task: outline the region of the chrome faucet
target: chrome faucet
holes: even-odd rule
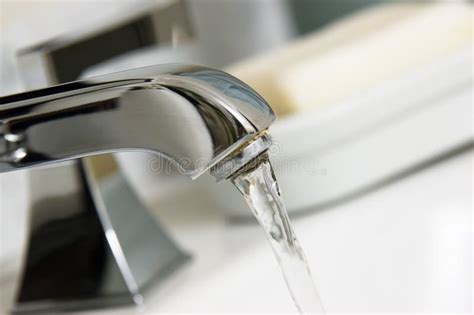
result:
[[[126,150],[131,151],[146,151],[162,155],[177,163],[181,172],[194,179],[225,159],[229,160],[228,166],[214,167],[211,173],[218,179],[227,178],[237,169],[254,158],[268,147],[269,141],[265,131],[276,117],[264,100],[246,84],[224,72],[203,67],[170,64],[137,69],[8,96],[1,98],[0,117],[2,151],[0,151],[0,172],[4,172],[80,158],[87,156]]]
[[[181,173],[193,179],[207,172],[218,180],[227,179],[268,149],[271,141],[267,129],[276,117],[268,104],[246,84],[224,72],[204,67],[173,64],[136,69],[73,82],[88,67],[129,51],[174,40],[166,31],[177,27],[180,33],[192,34],[183,1],[176,1],[163,8],[147,10],[128,19],[72,39],[56,40],[20,51],[20,66],[30,91],[0,98],[0,173],[28,169],[30,181],[31,202],[28,243],[15,303],[11,309],[15,312],[53,312],[95,308],[121,304],[142,303],[144,290],[152,284],[174,273],[191,257],[175,243],[155,217],[151,216],[127,183],[111,153],[123,151],[140,151],[153,153],[176,165]],[[86,50],[95,54],[79,54],[82,62],[77,63],[78,52]],[[125,42],[122,35],[130,36]]]
[[[161,65],[113,74],[8,96],[0,98],[0,173],[56,163],[102,154],[126,150],[151,152],[165,157],[175,163],[183,174],[194,179],[208,171],[218,180],[226,179],[264,152],[270,146],[270,139],[266,131],[275,117],[271,109],[259,95],[241,81],[223,72],[203,67],[178,65]],[[130,209],[115,209],[120,204],[130,204],[131,200],[121,200],[133,193],[119,179],[114,161],[103,157],[98,159],[86,159],[83,169],[93,201],[105,231],[105,236],[117,261],[118,256],[127,261],[115,222],[138,215],[139,201],[135,200]],[[143,280],[125,279],[135,301],[141,300],[140,284],[145,285],[153,274],[150,270],[159,266],[148,266],[141,276],[134,276],[129,262],[121,268],[126,268],[131,276]],[[143,230],[146,220],[141,220],[142,225],[129,226],[129,233],[136,233]],[[107,191],[113,184],[122,194],[110,197]],[[32,279],[24,278],[23,285],[34,288],[37,275]],[[38,244],[30,244],[32,253],[36,250],[33,246],[48,247],[44,240]],[[147,244],[145,251],[162,250]],[[154,232],[147,232],[141,239],[153,236]],[[38,309],[38,303],[23,309]],[[41,279],[48,282],[48,272]],[[52,172],[51,168],[44,168],[42,172]],[[51,218],[47,214],[46,222],[51,224]],[[56,176],[48,180],[63,180]],[[46,181],[42,185],[55,185]],[[76,257],[84,260],[89,256]],[[110,233],[116,234],[110,239]]]

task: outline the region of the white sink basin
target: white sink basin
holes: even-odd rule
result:
[[[472,229],[472,151],[456,157],[359,199],[328,209],[306,214],[293,219],[296,231],[305,250],[318,288],[328,312],[358,313],[371,312],[433,312],[440,313],[469,312],[471,307]],[[201,312],[207,313],[282,312],[295,312],[276,262],[260,228],[252,222],[242,223],[228,222],[212,201],[196,189],[185,199],[165,201],[155,207],[156,213],[182,246],[195,254],[193,261],[174,277],[167,280],[148,293],[144,309],[126,308],[110,309],[106,312],[126,314],[145,311],[150,313]],[[16,242],[14,238],[3,235],[1,241]],[[14,211],[14,203],[10,201],[8,211]],[[16,203],[25,202],[16,197]]]

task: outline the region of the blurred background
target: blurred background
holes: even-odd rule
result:
[[[27,57],[29,52],[49,54],[68,50],[74,53],[64,62],[82,64],[90,59],[96,60],[70,80],[157,64],[178,62],[208,65],[231,73],[255,88],[275,110],[279,118],[271,129],[275,144],[270,151],[285,201],[309,260],[318,289],[328,312],[472,313],[472,266],[473,30],[473,1],[280,0],[244,0],[68,1],[64,0],[24,1],[0,0],[0,96],[54,84],[35,59]],[[161,284],[152,294],[146,310],[154,312],[295,312],[270,250],[243,201],[230,185],[205,177],[193,182],[173,172],[163,173],[150,169],[155,157],[145,154],[121,153],[116,155],[123,172],[140,198],[183,247],[194,254],[194,259],[184,271]],[[28,221],[29,189],[28,172],[0,174],[0,284],[13,282],[21,267]],[[124,51],[96,58],[111,43],[104,34],[132,18],[178,4],[178,10],[163,17],[168,26],[159,43],[144,42]],[[97,51],[80,45],[90,39],[95,40]],[[3,290],[2,299],[10,303],[14,291]],[[132,313],[133,309],[120,307],[112,312]],[[123,44],[130,39],[123,35]]]

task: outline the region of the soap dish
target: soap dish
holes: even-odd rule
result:
[[[289,211],[293,212],[326,207],[372,190],[453,154],[471,148],[473,144],[472,117],[472,54],[469,48],[380,84],[363,93],[340,102],[318,109],[307,110],[278,120],[269,130],[274,140],[270,156]],[[234,217],[249,216],[247,208],[233,186],[227,183],[205,186],[221,208]]]

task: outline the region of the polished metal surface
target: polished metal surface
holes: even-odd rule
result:
[[[166,229],[158,223],[137,198],[122,176],[110,155],[102,155],[96,158],[87,160],[83,169],[73,167],[55,166],[36,169],[30,178],[32,208],[30,214],[30,239],[27,250],[28,254],[17,296],[17,302],[13,309],[15,313],[39,312],[43,313],[68,311],[80,309],[101,308],[114,305],[129,304],[141,304],[146,290],[154,281],[158,282],[171,274],[189,260],[189,255],[182,251],[167,234]],[[85,180],[88,185],[76,185]]]
[[[271,142],[266,130],[276,117],[263,99],[244,83],[223,72],[203,67],[184,65],[163,65],[127,71],[74,82],[88,68],[114,57],[152,45],[167,45],[191,38],[193,34],[184,1],[178,0],[159,7],[145,7],[123,19],[65,36],[19,51],[19,63],[21,72],[28,89],[38,89],[0,98],[0,173],[29,168],[31,200],[29,239],[22,279],[13,311],[21,313],[36,312],[57,312],[104,307],[121,304],[142,304],[144,289],[175,272],[189,257],[169,236],[156,217],[151,216],[125,180],[111,153],[122,151],[142,151],[157,154],[161,163],[176,163],[181,174],[194,178],[208,171],[218,180],[228,178],[267,149]]]
[[[181,172],[192,178],[196,178],[225,157],[260,135],[273,121],[275,117],[271,109],[261,97],[243,82],[223,72],[199,66],[173,65],[160,65],[113,74],[4,97],[0,98],[0,121],[4,149],[0,154],[0,172],[4,172],[93,155],[121,151],[146,151],[162,155],[177,163]],[[221,179],[231,174],[222,174]]]
[[[16,299],[12,311],[21,313],[36,312],[44,313],[96,308],[122,304],[142,304],[144,289],[177,271],[189,257],[169,236],[156,217],[152,217],[125,180],[112,155],[106,154],[31,169],[27,172],[30,184],[31,205],[27,247],[21,282],[17,290]],[[31,90],[76,80],[89,68],[113,58],[151,46],[174,46],[193,38],[187,7],[183,0],[173,0],[159,3],[149,2],[131,6],[124,14],[114,15],[112,21],[102,21],[97,25],[89,25],[85,28],[21,50],[18,54],[18,65],[25,87]],[[13,149],[19,139],[4,134],[3,129],[4,124],[0,122],[0,153],[10,151],[15,154],[0,157],[0,161],[15,161],[23,157],[23,149]]]
[[[29,239],[26,250],[26,255],[20,282],[18,286],[15,303],[11,307],[12,312],[20,314],[34,312],[45,313],[60,312],[83,308],[93,308],[132,303],[132,297],[122,276],[116,259],[107,241],[101,222],[93,205],[93,201],[86,185],[77,185],[85,181],[83,169],[76,167],[67,167],[63,165],[39,168],[30,173],[31,208],[29,215]],[[66,164],[76,165],[71,161]]]
[[[25,254],[23,270],[12,311],[22,313],[36,312],[45,313],[105,307],[112,305],[142,303],[144,290],[149,286],[178,271],[189,256],[169,236],[156,217],[152,217],[125,180],[112,155],[106,154],[31,169],[27,172],[30,184],[30,223],[27,229],[29,242]],[[193,38],[187,7],[183,0],[174,0],[160,3],[149,2],[131,6],[124,14],[114,15],[112,21],[104,21],[27,48],[18,52],[18,64],[25,88],[31,90],[76,80],[89,68],[116,57],[151,46],[174,46]],[[0,153],[0,163],[20,160],[24,156],[22,148],[14,148],[19,142],[14,136],[5,134],[3,121],[0,125]]]
[[[169,275],[189,257],[179,249],[143,207],[123,178],[109,153],[126,150],[151,152],[177,164],[180,172],[194,179],[208,170],[217,180],[226,179],[267,150],[271,142],[266,131],[275,118],[271,109],[263,99],[244,83],[223,72],[203,67],[182,65],[163,65],[128,71],[4,97],[0,98],[0,123],[1,129],[0,173],[41,166],[40,170],[32,173],[32,189],[39,197],[32,210],[32,222],[27,261],[15,311],[22,312],[64,311],[85,308],[94,308],[125,303],[141,303],[144,289],[154,279]],[[49,184],[64,181],[65,177],[71,181],[71,191]],[[80,158],[86,162],[62,165]],[[43,183],[51,190],[40,189]]]

